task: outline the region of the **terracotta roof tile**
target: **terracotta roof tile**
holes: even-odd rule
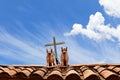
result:
[[[116,66],[108,66],[108,70],[109,69],[113,70]]]
[[[35,79],[42,80],[43,80],[44,74],[45,76],[45,71],[44,71],[40,69],[41,70],[37,70],[32,73],[31,74],[30,76],[31,80],[37,80]]]
[[[37,75],[41,77],[43,77],[45,74],[45,72],[41,70],[37,70],[30,75],[32,76]]]
[[[112,70],[120,74],[120,67],[113,66],[109,66],[108,69]]]
[[[16,68],[13,66],[8,66],[9,71],[10,70],[14,70]]]
[[[74,70],[69,70],[66,75],[65,78],[65,80],[81,80],[79,73]]]
[[[109,80],[113,80],[116,79],[114,80],[119,80],[120,78],[118,77],[120,76],[111,71],[103,67],[99,67],[97,70],[100,75],[102,75],[103,78]],[[113,78],[114,78],[115,79],[113,79]]]
[[[30,77],[28,76],[32,73],[28,70],[26,69],[22,70],[24,71],[18,72],[23,74],[27,77]]]
[[[83,69],[82,67],[83,75],[85,80],[91,80],[95,79],[96,80],[100,80],[97,74],[90,69],[86,66],[85,65]]]
[[[57,71],[53,71],[48,75],[47,80],[63,80],[61,72],[60,72],[56,70]]]
[[[62,66],[58,65],[60,66],[50,66],[52,67],[46,66],[36,66],[32,65],[28,66],[30,65],[24,66],[25,65],[18,66],[20,65],[16,66],[2,66],[1,64],[0,69],[0,80],[16,80],[14,79],[19,80],[120,80],[120,65],[118,64],[91,64],[87,65],[83,64],[82,65],[78,64],[76,65]]]

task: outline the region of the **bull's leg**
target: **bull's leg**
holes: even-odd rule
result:
[[[49,66],[52,66],[52,63],[49,63]]]
[[[61,60],[61,64],[63,67],[63,62]]]
[[[54,65],[55,65],[54,61],[53,64]]]
[[[64,62],[64,66],[67,66],[67,64],[65,60]]]
[[[49,63],[47,63],[47,66],[49,66]]]

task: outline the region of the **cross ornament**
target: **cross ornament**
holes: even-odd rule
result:
[[[56,64],[60,64],[60,63],[57,56],[57,45],[65,44],[65,42],[56,42],[56,40],[54,36],[53,39],[53,43],[47,44],[45,44],[46,48],[48,46],[54,46],[54,51],[56,62]]]

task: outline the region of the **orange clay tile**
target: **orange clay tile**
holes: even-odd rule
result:
[[[75,65],[63,66],[50,66],[52,67],[47,66],[37,65],[38,66],[34,65],[14,65],[10,66],[0,65],[0,80],[120,80],[120,64],[73,64]]]

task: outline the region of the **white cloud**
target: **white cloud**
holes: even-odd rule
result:
[[[115,28],[110,26],[110,24],[105,25],[104,23],[105,19],[104,18],[100,12],[96,12],[95,15],[91,15],[87,26],[86,27],[85,29],[82,25],[83,24],[75,24],[74,23],[73,28],[69,33],[65,33],[66,36],[75,35],[80,34],[85,36],[96,41],[106,40],[115,41],[116,38],[120,43],[120,32],[119,34],[120,30],[120,25],[119,25]]]
[[[112,45],[107,43],[109,42],[105,42],[104,44],[99,43],[91,45],[92,47],[95,46],[96,46],[95,48],[96,50],[91,50],[85,48],[87,47],[84,47],[80,46],[80,45],[75,39],[71,37],[66,37],[68,38],[64,39],[68,47],[69,61],[70,64],[88,64],[103,63],[119,63],[120,59],[119,56],[120,58],[119,48],[118,51],[115,47],[111,46]],[[99,45],[99,49],[98,47]],[[98,50],[97,52],[97,48]],[[114,56],[114,60],[113,58]]]
[[[109,15],[117,18],[120,18],[120,0],[99,0],[100,5],[104,7],[105,12]]]
[[[45,54],[44,47],[41,47],[41,45],[38,49],[36,44],[30,45],[28,44],[30,43],[31,44],[33,43],[29,41],[29,43],[19,39],[15,37],[6,31],[4,30],[0,30],[0,47],[3,47],[1,48],[0,49],[0,56],[3,56],[9,59],[11,58],[12,59],[20,61],[24,63],[30,63],[28,62],[35,63],[42,63],[46,61],[44,60]],[[41,60],[43,61],[40,61]]]
[[[68,47],[69,61],[70,64],[82,64],[80,63],[85,64],[99,63],[103,62],[103,61],[98,59],[97,57],[99,54],[97,52],[88,50],[85,48],[84,48],[78,44],[78,43],[74,38],[70,37],[67,37],[63,40],[65,40],[65,43]]]

